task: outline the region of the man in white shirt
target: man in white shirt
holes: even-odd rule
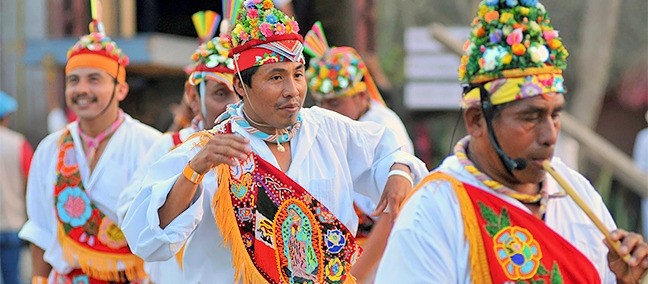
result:
[[[85,282],[100,283],[137,283],[146,279],[142,260],[130,252],[123,234],[115,223],[117,219],[116,209],[120,192],[125,188],[149,147],[161,135],[158,131],[131,118],[119,108],[119,103],[127,96],[126,69],[128,58],[111,39],[104,34],[100,22],[93,20],[91,33],[82,37],[69,51],[66,69],[65,95],[67,103],[79,119],[64,128],[44,138],[36,149],[27,186],[27,210],[29,219],[20,232],[20,237],[31,243],[33,283]]]
[[[355,49],[351,47],[330,47],[321,24],[318,20],[306,35],[304,44],[305,52],[313,57],[306,72],[310,92],[318,106],[334,111],[358,121],[371,121],[384,126],[395,135],[399,143],[405,146],[401,149],[414,155],[413,144],[403,123],[396,113],[387,107],[364,61]],[[363,195],[356,193],[354,197],[354,202],[361,220],[356,238],[360,239],[365,250],[362,256],[353,268],[354,275],[361,281],[369,281],[382,254],[392,223],[390,216],[370,216],[376,206],[370,199]]]
[[[192,56],[192,64],[187,67],[189,75],[185,84],[185,99],[195,115],[190,126],[175,132],[163,134],[150,148],[144,160],[135,173],[131,184],[121,193],[118,212],[120,224],[141,186],[141,182],[151,165],[167,153],[185,141],[192,135],[201,130],[213,128],[215,119],[225,111],[227,105],[238,102],[239,98],[233,91],[232,82],[235,71],[232,59],[222,55],[229,53],[229,48],[224,45],[228,40],[220,37],[214,37],[210,34],[200,36],[202,42]],[[176,257],[166,261],[146,262],[146,268],[152,282],[160,284],[169,283],[179,283],[184,282],[181,269],[182,251],[180,251]]]
[[[378,283],[500,283],[528,281],[535,283],[635,283],[646,280],[648,246],[640,235],[616,228],[613,219],[596,191],[586,179],[552,156],[560,128],[560,115],[565,103],[562,71],[566,66],[567,52],[549,21],[544,6],[536,1],[483,1],[480,5],[459,71],[460,80],[467,82],[462,101],[463,115],[468,135],[455,146],[454,155],[449,157],[423,181],[402,208],[402,212],[395,224],[378,271]],[[566,179],[591,210],[611,232],[611,242],[621,241],[619,252],[615,251],[590,219],[545,170],[542,164],[549,160],[556,171]]]
[[[354,189],[360,189],[379,204],[376,211],[381,212],[387,207],[396,215],[400,201],[411,187],[411,179],[417,180],[427,171],[421,161],[402,151],[394,136],[378,124],[356,122],[332,112],[318,108],[302,109],[307,86],[301,40],[296,22],[274,8],[271,1],[256,4],[250,0],[232,30],[233,56],[238,73],[234,80],[235,91],[243,97],[243,103],[232,106],[217,120],[217,126],[212,130],[184,143],[151,166],[140,191],[126,214],[122,227],[135,253],[150,261],[170,259],[186,241],[183,262],[186,282],[192,283],[210,283],[216,279],[228,283],[240,280],[244,282],[337,281],[350,277],[348,270],[359,253],[353,238],[358,219],[353,210],[352,199]]]

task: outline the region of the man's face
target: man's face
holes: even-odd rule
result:
[[[323,100],[318,102],[319,106],[339,113],[348,117],[354,120],[358,120],[366,111],[368,107],[369,102],[366,98],[366,93],[362,92],[351,96],[345,96],[332,98]]]
[[[245,86],[248,94],[246,98],[242,83],[235,76],[235,85],[237,92],[243,96],[245,101],[244,108],[245,114],[255,121],[271,125],[273,128],[282,129],[293,125],[296,121],[300,110],[303,105],[307,88],[307,83],[305,79],[305,69],[303,63],[291,62],[282,62],[261,65],[252,77],[252,86]]]
[[[88,67],[86,68],[78,68],[66,74],[65,83],[65,96],[67,104],[81,120],[92,120],[105,113],[109,113],[106,108],[109,110],[118,108],[118,103],[126,97],[128,86],[124,83],[119,83],[115,87],[114,78],[101,69]],[[111,100],[113,89],[115,89],[115,98]]]
[[[504,152],[512,158],[524,158],[527,163],[526,169],[513,171],[515,179],[522,183],[539,183],[546,177],[542,165],[542,161],[550,159],[553,155],[556,141],[561,128],[559,116],[565,102],[563,94],[551,94],[543,96],[538,96],[513,102],[501,110],[498,116],[493,119],[493,125],[496,136]],[[496,155],[487,155],[492,159],[498,159]],[[497,161],[492,161],[488,163],[501,163]],[[501,171],[505,170],[501,166]],[[502,171],[500,174],[506,175]]]
[[[215,119],[226,110],[227,105],[235,103],[239,100],[237,95],[225,85],[219,82],[212,80],[207,80],[205,83],[205,103],[206,111],[203,113],[197,86],[188,86],[192,89],[193,95],[189,96],[193,109],[197,109],[196,113],[200,115],[206,129],[211,129],[214,125]]]

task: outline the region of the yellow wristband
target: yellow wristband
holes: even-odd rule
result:
[[[31,284],[47,284],[48,282],[48,278],[43,276],[32,276]]]
[[[204,174],[200,174],[192,169],[189,164],[188,162],[183,171],[183,176],[193,183],[196,184],[202,183],[201,182],[204,176]]]

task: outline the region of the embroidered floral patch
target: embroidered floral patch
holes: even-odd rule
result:
[[[529,231],[521,227],[513,226],[502,229],[493,237],[494,247],[498,261],[504,270],[508,277],[514,280],[523,279],[530,279],[535,275],[540,265],[540,261],[542,257],[542,252],[537,242]]]
[[[335,230],[328,230],[326,236],[326,243],[328,252],[335,254],[341,251],[344,246],[345,246],[346,242],[346,240],[343,233],[339,230],[337,229],[333,229]]]
[[[109,247],[113,249],[118,249],[127,246],[127,242],[125,237],[123,233],[120,229],[110,218],[104,217],[101,222],[99,229],[98,235],[98,239],[104,244]]]
[[[341,280],[344,272],[344,267],[342,263],[339,258],[335,257],[325,266],[325,274],[328,280],[336,282]]]
[[[83,190],[78,187],[68,187],[59,194],[56,205],[57,211],[62,222],[66,223],[73,227],[78,227],[83,226],[90,217],[92,213],[92,209],[90,204],[90,200]]]

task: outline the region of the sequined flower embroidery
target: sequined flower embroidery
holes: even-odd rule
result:
[[[340,252],[345,245],[346,243],[346,239],[342,232],[337,229],[333,229],[335,230],[328,230],[326,236],[327,251],[334,254]]]
[[[335,257],[325,265],[325,273],[327,278],[331,281],[337,281],[341,280],[344,270],[342,263],[339,258]]]

